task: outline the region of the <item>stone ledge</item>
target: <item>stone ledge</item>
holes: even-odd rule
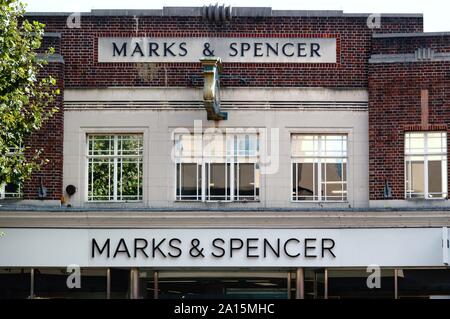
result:
[[[237,211],[223,212],[203,212],[199,211],[185,212],[129,212],[125,211],[109,212],[40,212],[18,211],[11,212],[3,211],[0,215],[0,225],[4,228],[134,228],[266,228],[350,228],[437,227],[450,226],[450,211],[398,211],[342,212],[251,212],[241,212]]]

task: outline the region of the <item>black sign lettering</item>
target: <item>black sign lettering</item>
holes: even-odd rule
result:
[[[116,56],[116,53],[119,57],[123,53],[124,58],[125,57],[127,56],[127,44],[125,41],[122,45],[121,49],[119,50],[116,43],[114,41],[113,44],[113,56]]]
[[[181,245],[181,240],[177,238],[172,238],[169,242],[169,247],[176,251],[178,253],[174,253],[170,252],[167,254],[171,257],[176,258],[181,256],[182,252],[181,248],[178,246]]]
[[[336,255],[333,252],[332,248],[333,249],[335,245],[335,241],[333,239],[327,238],[323,238],[322,241],[322,258],[324,258],[325,251],[328,251],[335,259]],[[326,243],[329,243],[329,245],[326,245]]]
[[[297,258],[301,256],[305,258],[336,258],[335,248],[337,243],[331,238],[299,238],[293,237],[284,239],[276,238],[244,237],[246,238],[215,238],[210,241],[208,246],[204,246],[206,240],[199,238],[192,239],[189,251],[190,256],[202,258],[207,255],[217,258],[285,258]],[[178,238],[145,238],[138,237],[129,239],[117,238],[114,242],[109,238],[100,241],[96,238],[91,239],[91,258],[102,257],[112,258],[131,257],[132,255],[135,259],[142,258],[178,258],[183,255],[182,240]]]
[[[273,46],[269,43],[266,43],[267,53],[268,58],[270,55],[270,51],[276,56],[278,56],[279,46],[277,42],[275,45],[275,47],[271,47]]]
[[[230,44],[230,49],[234,52],[230,52],[229,55],[229,56],[233,57],[237,56],[238,52],[237,48],[236,50],[237,43],[234,42]]]
[[[241,44],[241,57],[244,57],[245,53],[245,52],[250,50],[251,46],[249,43],[244,42],[242,43]]]
[[[157,51],[159,47],[159,44],[158,43],[150,42],[149,45],[149,55],[150,57],[154,55],[153,54],[156,56],[159,56],[159,53]]]
[[[287,240],[286,241],[283,248],[284,248],[284,252],[288,257],[295,258],[301,255],[300,254],[300,253],[295,254],[291,254],[287,249],[288,244],[291,242],[296,242],[298,245],[300,242],[301,241],[295,238],[291,238]]]
[[[131,256],[125,241],[123,238],[121,238],[116,248],[115,252],[113,256],[114,258],[118,255],[116,254],[126,253],[129,259]]]
[[[252,250],[256,250],[258,249],[258,245],[257,244],[259,240],[258,238],[247,238],[246,244],[247,248],[247,257],[250,258],[258,258],[259,256],[259,254],[252,254],[251,252]],[[252,243],[250,242],[256,242],[256,244],[252,246]]]
[[[254,43],[254,56],[257,57],[262,57],[263,55],[264,54],[260,51],[262,51],[262,47],[263,43]]]
[[[216,238],[212,241],[212,245],[213,247],[221,252],[220,254],[216,254],[215,252],[212,252],[212,256],[217,257],[215,258],[220,258],[224,256],[225,254],[225,249],[221,246],[225,244],[225,242],[223,239],[219,238]]]
[[[142,58],[144,55],[140,46],[139,43],[135,43],[135,47],[131,55],[133,57],[135,53],[139,53]]]
[[[297,47],[298,51],[298,57],[307,57],[306,47],[306,43],[298,43]]]
[[[314,238],[305,238],[304,243],[304,256],[307,258],[314,258],[318,256],[314,254],[309,254],[310,249],[311,250],[315,250],[316,248],[315,244],[311,245],[309,245],[309,242],[315,243],[316,239]]]
[[[143,238],[135,238],[134,241],[134,258],[137,258],[137,252],[140,251],[141,251],[143,255],[145,255],[146,258],[148,258],[148,256],[145,250],[147,248],[148,244],[147,240]],[[142,245],[138,245],[141,241]]]
[[[318,52],[320,49],[320,44],[318,43],[311,43],[311,55],[309,56],[313,57],[315,53],[318,57],[321,57],[320,53]]]
[[[287,43],[282,46],[282,51],[285,56],[291,57],[295,54],[294,53],[292,49],[291,53],[286,53],[288,52],[287,47],[289,47],[293,48],[295,46],[291,43]]]
[[[230,241],[230,258],[234,257],[233,256],[233,252],[234,250],[238,250],[242,249],[243,245],[243,240],[238,238],[231,238]],[[239,245],[234,245],[234,243],[236,243]]]
[[[104,250],[106,249],[108,259],[110,256],[110,239],[108,238],[105,242],[102,248],[99,247],[97,242],[93,237],[92,241],[92,245],[91,256],[93,259],[95,256],[95,250],[96,248],[98,252],[101,256],[102,255]]]
[[[158,244],[156,244],[156,240],[154,238],[152,241],[152,255],[154,259],[156,255],[156,251],[158,251],[162,257],[166,258],[166,257],[165,253],[160,249],[161,244],[167,239],[163,238],[165,239],[160,240]]]
[[[174,47],[175,43],[173,42],[169,45],[166,43],[164,43],[164,56],[168,56],[168,54],[169,52],[171,56],[176,56],[174,52],[171,49],[173,45]]]
[[[179,56],[184,57],[182,56],[186,56],[188,52],[186,48],[186,42],[183,42],[179,44],[179,47],[180,51]]]
[[[273,247],[269,241],[265,238],[263,242],[263,255],[265,259],[267,256],[267,248],[271,248],[270,249],[274,255],[278,258],[280,257],[280,241],[279,237],[277,240],[277,244],[276,248]]]

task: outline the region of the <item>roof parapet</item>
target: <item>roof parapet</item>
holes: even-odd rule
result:
[[[232,7],[232,17],[343,17],[366,18],[374,13],[345,13],[341,10],[274,10],[270,7]],[[81,12],[81,16],[161,16],[202,17],[203,7],[184,7],[170,6],[159,9],[93,9],[89,12]],[[26,16],[68,16],[73,12],[27,12]],[[423,14],[386,13],[381,15],[382,17],[399,18],[423,18]]]

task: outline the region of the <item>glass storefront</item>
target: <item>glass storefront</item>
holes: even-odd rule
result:
[[[288,298],[288,276],[286,271],[282,272],[266,272],[256,271],[252,272],[238,271],[203,271],[195,270],[193,271],[159,271],[157,277],[158,285],[158,295],[160,299],[211,299],[215,298],[220,299],[284,299]],[[149,275],[147,280],[144,280],[145,290],[154,292],[155,282],[155,276]]]
[[[398,297],[402,299],[409,298],[414,298],[450,299],[450,269],[435,269],[431,270],[427,269],[398,269]]]
[[[0,268],[0,299],[29,299],[31,291],[30,289],[31,283],[31,269],[27,268]]]
[[[101,299],[107,297],[107,269],[81,269],[79,288],[75,286],[76,282],[72,280],[71,273],[67,273],[67,270],[63,268],[36,268],[34,271],[34,294],[33,298],[38,299],[94,299]]]
[[[380,298],[391,299],[395,298],[395,274],[393,269],[382,269],[378,278],[373,280],[368,276],[373,276],[373,272],[367,272],[367,269],[359,269],[327,269],[328,297],[330,299],[371,298]]]
[[[132,270],[128,268],[81,268],[80,287],[70,287],[74,282],[65,268],[1,268],[0,273],[0,299],[73,299],[77,298],[88,299],[102,298],[121,299],[137,298],[154,299],[290,299],[303,297],[307,299],[392,298],[415,298],[450,299],[450,268],[424,269],[381,269],[379,281],[369,280],[373,285],[368,285],[368,278],[372,273],[363,268],[354,269],[344,268],[334,269],[314,268],[274,270],[248,269],[186,269],[158,270],[141,268]]]
[[[110,280],[110,291],[109,298],[114,299],[129,299],[131,294],[130,289],[130,270],[126,268],[109,268]]]

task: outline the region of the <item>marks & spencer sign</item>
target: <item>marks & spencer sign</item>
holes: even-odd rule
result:
[[[65,229],[61,228],[33,229],[6,228],[1,230],[4,234],[0,239],[0,267],[63,267],[74,264],[84,267],[364,267],[374,264],[385,267],[404,266],[443,266],[442,228],[343,229]]]
[[[98,62],[197,62],[202,58],[220,57],[223,62],[252,63],[336,63],[336,38],[330,38],[162,38],[158,37],[152,38],[103,37],[98,39]]]

